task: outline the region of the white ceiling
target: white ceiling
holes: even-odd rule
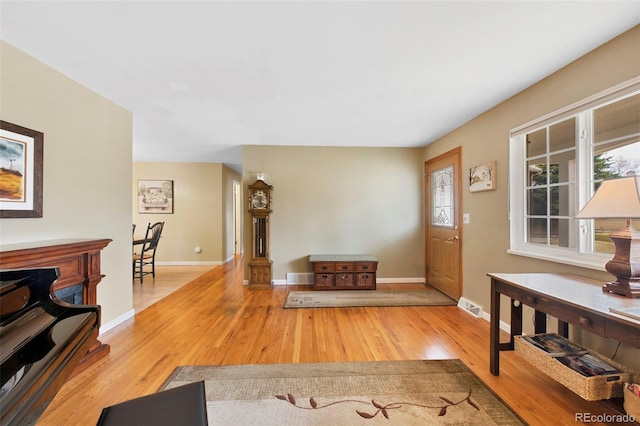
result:
[[[239,171],[241,167],[241,145],[284,145],[422,147],[640,22],[640,1],[496,1],[414,1],[410,2],[386,1],[255,1],[74,1],[0,1],[0,37],[6,41],[134,113],[133,158],[138,161],[222,162]]]

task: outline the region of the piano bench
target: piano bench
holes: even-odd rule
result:
[[[204,381],[199,381],[120,403],[103,409],[96,426],[142,426],[146,425],[161,426],[187,425],[192,426],[208,426]]]

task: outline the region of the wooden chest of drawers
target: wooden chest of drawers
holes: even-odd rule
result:
[[[376,289],[376,275],[378,260],[374,256],[368,255],[310,255],[309,260],[313,266],[313,270],[315,277],[315,289],[320,290],[335,290]]]

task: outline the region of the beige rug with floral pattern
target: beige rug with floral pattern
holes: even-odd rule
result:
[[[484,385],[471,370],[459,360],[414,360],[408,361],[353,362],[333,363],[218,366],[179,366],[163,386],[162,390],[201,380],[205,381],[209,425],[435,425],[439,424],[458,425],[522,425],[521,420]]]

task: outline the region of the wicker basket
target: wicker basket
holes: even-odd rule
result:
[[[640,419],[640,398],[635,394],[626,386],[624,388],[624,406],[625,412],[636,419]]]
[[[592,401],[623,397],[624,382],[632,382],[635,377],[634,371],[612,360],[593,352],[589,353],[621,371],[620,374],[603,375],[587,377],[574,370],[525,340],[520,336],[515,336],[515,348],[516,354],[577,394],[586,400]]]

